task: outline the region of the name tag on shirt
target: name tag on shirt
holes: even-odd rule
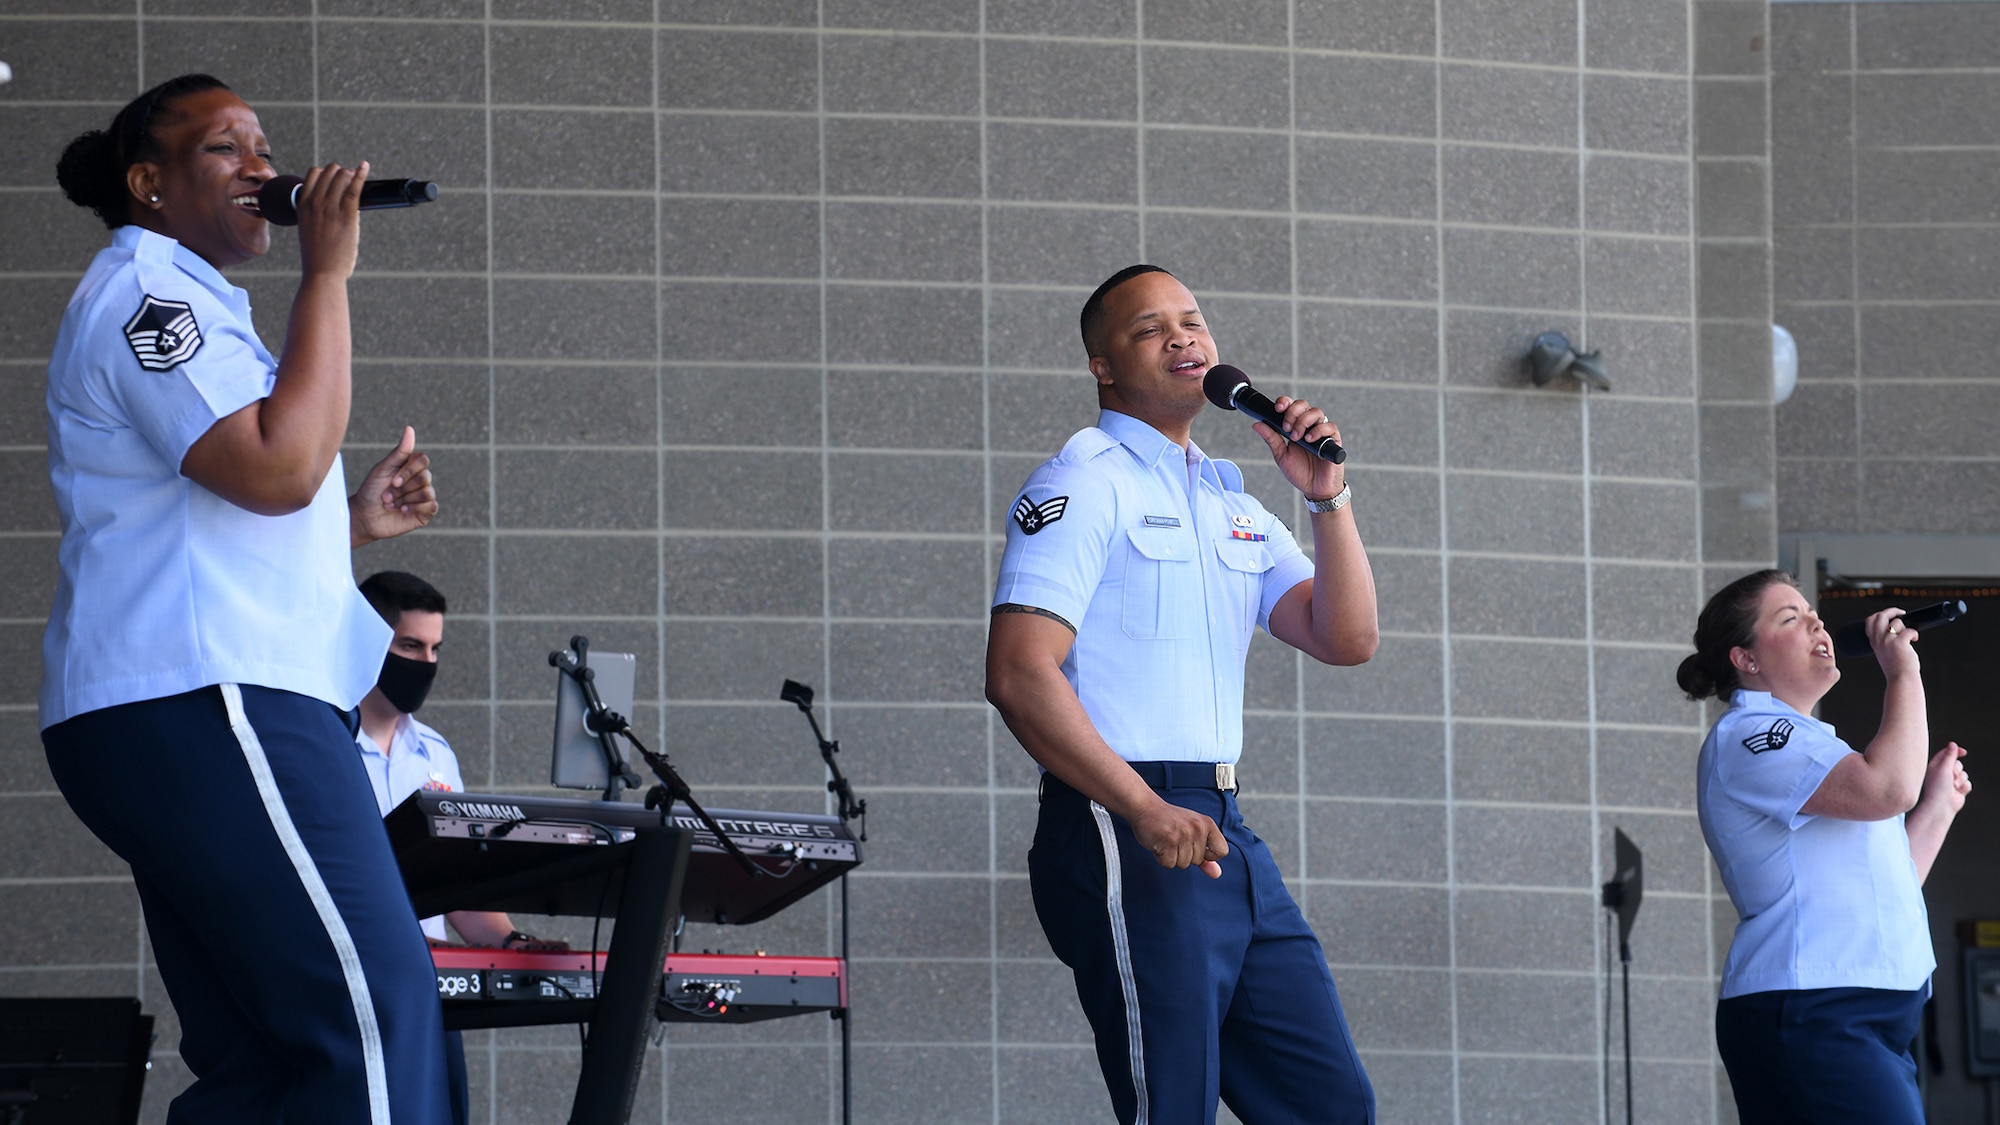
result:
[[[1181,522],[1178,517],[1169,516],[1147,515],[1143,517],[1145,526],[1152,527],[1177,528],[1181,526]]]

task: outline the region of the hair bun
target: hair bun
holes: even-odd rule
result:
[[[1685,657],[1678,667],[1676,673],[1676,682],[1689,699],[1698,701],[1719,694],[1719,685],[1703,664],[1700,653],[1694,653]]]
[[[110,228],[121,225],[125,220],[122,193],[115,190],[122,185],[121,169],[117,168],[112,136],[103,130],[91,130],[78,136],[66,147],[57,165],[57,181],[72,204],[93,210]]]

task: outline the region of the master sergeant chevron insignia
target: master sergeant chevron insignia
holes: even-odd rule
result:
[[[164,300],[148,294],[124,327],[125,337],[141,367],[150,371],[168,371],[194,355],[204,342],[201,331],[188,303]]]

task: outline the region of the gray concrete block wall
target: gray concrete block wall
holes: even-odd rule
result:
[[[2000,15],[1984,4],[1785,4],[1773,7],[1773,199],[1777,317],[1800,341],[1800,382],[1794,398],[1777,409],[1780,524],[1785,532],[1910,532],[1939,530],[1936,500],[1948,497],[1951,531],[1987,534],[2000,527],[1988,422],[1993,416],[1993,313],[2000,287],[1991,265],[2000,223],[1984,187],[2000,149],[1988,108],[2000,87],[2000,59],[1990,46]]]
[[[1225,353],[1266,385],[1328,403],[1352,441],[1356,509],[1382,589],[1383,649],[1367,667],[1326,670],[1265,639],[1251,652],[1244,807],[1275,848],[1332,960],[1387,1121],[1597,1121],[1603,1094],[1603,928],[1595,897],[1616,825],[1646,848],[1652,886],[1633,946],[1638,1095],[1658,1120],[1714,1121],[1723,1102],[1706,1032],[1718,922],[1690,800],[1700,716],[1669,679],[1705,587],[1762,557],[1771,529],[1738,496],[1773,461],[1731,437],[1759,432],[1737,328],[1769,319],[1761,74],[1737,56],[1762,4],[1261,0],[816,0],[381,3],[185,1],[94,9],[28,0],[0,15],[0,52],[17,74],[0,92],[0,477],[0,551],[19,576],[0,622],[13,673],[0,683],[0,832],[34,836],[0,863],[0,992],[136,992],[169,1016],[123,869],[66,817],[33,737],[35,655],[56,546],[41,457],[41,371],[64,300],[102,234],[50,182],[59,147],[150,82],[200,65],[243,89],[289,167],[335,157],[441,181],[438,205],[369,218],[354,293],[357,362],[349,458],[362,464],[408,420],[437,459],[447,511],[430,530],[359,554],[356,569],[416,568],[454,598],[448,660],[432,709],[478,787],[536,792],[546,780],[550,650],[576,632],[640,656],[640,724],[716,805],[821,808],[820,769],[802,720],[774,697],[784,677],[813,682],[871,816],[868,864],[853,878],[857,1117],[866,1121],[1097,1120],[1106,1103],[1067,978],[1038,933],[1024,878],[1034,769],[981,699],[980,649],[1004,512],[1025,473],[1095,414],[1073,320],[1091,285],[1134,259],[1169,265],[1201,294]],[[641,1119],[832,1120],[840,1060],[828,1022],[794,1019],[745,1029],[671,1028],[648,1070]],[[576,1070],[573,1032],[546,1028],[470,1035],[476,1121],[557,1120]],[[692,927],[688,947],[824,955],[837,941],[835,898],[824,893],[755,928]],[[1530,388],[1520,357],[1549,328],[1606,353],[1615,393]],[[1212,415],[1196,431],[1295,527],[1302,514],[1238,419]],[[297,262],[282,232],[270,257],[236,272],[277,344]],[[147,1120],[185,1078],[167,1019]],[[534,926],[588,941],[588,922]]]

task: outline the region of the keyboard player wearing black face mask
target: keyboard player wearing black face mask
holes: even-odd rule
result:
[[[378,683],[359,704],[360,726],[355,741],[383,816],[417,790],[460,792],[465,790],[456,756],[443,735],[414,717],[429,693],[442,648],[446,598],[429,582],[406,572],[384,570],[360,583],[362,595],[395,632]],[[448,944],[446,923],[469,945],[518,950],[567,951],[566,942],[540,939],[517,930],[506,912],[456,911],[421,921],[426,935],[434,944]],[[466,1071],[460,1034],[447,1032],[453,1114],[459,1125],[467,1121]]]

